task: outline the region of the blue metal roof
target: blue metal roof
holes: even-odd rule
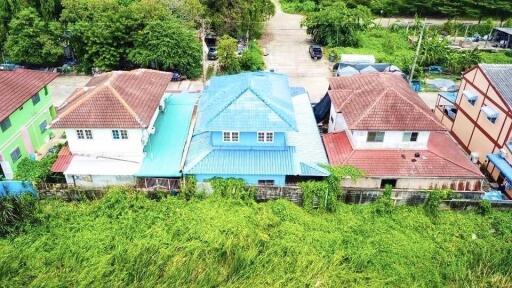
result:
[[[141,167],[136,176],[143,177],[181,177],[181,163],[185,146],[189,133],[190,125],[195,105],[199,96],[197,93],[182,93],[166,95],[164,112],[160,112],[155,122],[155,133],[151,135],[144,149],[146,153]]]
[[[199,102],[199,110],[196,132],[200,133],[206,131],[255,131],[268,130],[279,132],[296,131],[297,128],[287,76],[282,74],[267,72],[247,72],[242,74],[214,77],[210,80],[210,84],[206,88]]]
[[[487,157],[499,170],[504,177],[511,183],[512,183],[512,168],[510,164],[499,154],[488,154]]]
[[[295,175],[296,172],[294,155],[295,147],[288,147],[284,150],[252,150],[214,149],[207,152],[202,151],[195,155],[190,155],[191,161],[185,167],[185,174],[201,174],[224,175],[282,175]],[[194,150],[195,153],[201,150]]]

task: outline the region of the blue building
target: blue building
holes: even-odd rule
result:
[[[183,171],[185,175],[193,175],[201,182],[214,177],[241,178],[250,184],[282,186],[303,179],[329,176],[328,172],[319,165],[328,163],[307,93],[304,89],[289,87],[287,75],[267,72],[251,72],[234,75],[215,77],[209,83],[199,101],[194,130]]]

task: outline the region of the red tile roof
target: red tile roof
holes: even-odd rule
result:
[[[171,73],[145,69],[138,69],[131,71],[116,71],[102,74],[94,77],[81,89],[77,89],[69,99],[59,109],[57,118],[51,128],[144,128],[148,127],[171,78]]]
[[[44,88],[49,83],[55,79],[58,75],[57,73],[47,72],[17,68],[13,71],[0,71],[0,122],[6,118],[27,101],[35,94]]]
[[[369,73],[356,75],[349,77],[337,77],[329,79],[330,89],[328,93],[337,112],[342,113],[350,130],[385,130],[418,131],[442,131],[446,130],[418,95],[411,90],[407,82],[399,75],[391,73]]]
[[[483,178],[483,175],[475,165],[471,163],[463,151],[446,132],[431,132],[430,135],[427,150],[401,150],[397,149],[377,150],[354,150],[345,132],[325,134],[323,137],[324,144],[331,165],[351,165],[361,169],[365,172],[367,176],[382,177],[429,177],[443,178],[452,177]],[[419,157],[416,157],[415,153],[419,153]]]
[[[57,160],[54,163],[51,168],[52,173],[53,172],[63,172],[67,169],[70,164],[72,160],[73,156],[70,151],[68,146],[66,145],[59,151]]]

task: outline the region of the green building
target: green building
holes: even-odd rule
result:
[[[56,73],[43,72],[18,68],[10,70],[0,70],[0,178],[12,179],[17,165],[22,157],[34,157],[40,148],[49,141],[50,133],[48,126],[55,115],[55,110],[52,104],[50,93],[47,85],[57,77]]]

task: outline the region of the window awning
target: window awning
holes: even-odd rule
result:
[[[497,118],[499,114],[499,113],[491,107],[489,106],[483,106],[481,109],[482,112],[489,118]]]
[[[477,99],[479,97],[473,92],[468,90],[464,90],[466,91],[463,91],[463,94],[468,100],[473,101]]]
[[[487,157],[495,166],[507,180],[508,182],[512,183],[512,167],[507,160],[506,160],[498,153],[494,153],[496,154],[488,154]]]

